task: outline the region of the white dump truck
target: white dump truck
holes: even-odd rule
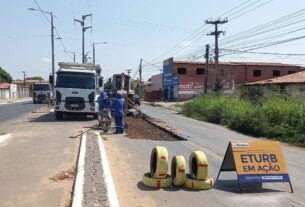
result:
[[[69,63],[60,62],[58,65],[60,67],[56,74],[56,79],[54,87],[55,93],[54,110],[56,119],[62,119],[64,114],[71,114],[92,115],[97,119],[98,110],[98,106],[97,99],[99,95],[100,89],[103,84],[103,78],[101,75],[101,69],[100,65]],[[53,79],[52,74],[49,79],[52,85]]]
[[[48,103],[51,99],[52,95],[51,88],[49,83],[35,83],[31,86],[32,90],[32,95],[34,105],[35,104],[40,103],[44,103],[42,102]]]

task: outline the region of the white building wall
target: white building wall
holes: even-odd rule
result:
[[[161,89],[162,91],[162,74],[157,74],[159,75],[155,75],[151,77],[152,89],[154,91],[159,91]]]

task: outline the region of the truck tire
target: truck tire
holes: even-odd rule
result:
[[[57,120],[59,120],[63,118],[63,113],[61,112],[55,112],[55,116]]]
[[[185,182],[185,174],[186,164],[185,159],[183,155],[177,155],[173,157],[171,164],[171,174],[174,186],[182,186]]]
[[[158,146],[154,147],[151,153],[150,164],[150,169],[151,175],[153,178],[162,179],[166,177],[167,176],[168,166],[168,153],[166,148],[162,146]]]
[[[163,188],[170,187],[172,184],[172,179],[170,175],[166,175],[166,177],[162,179],[153,178],[150,173],[147,173],[143,175],[143,179],[142,181],[145,186],[156,188]]]
[[[197,180],[204,180],[208,179],[208,161],[206,156],[204,152],[200,151],[194,151],[190,154],[189,161],[189,168],[190,176],[196,179]]]
[[[197,180],[193,178],[192,177],[190,174],[186,174],[186,178],[184,186],[191,189],[198,190],[204,190],[211,189],[213,186],[213,179],[211,178],[209,178],[205,180]]]

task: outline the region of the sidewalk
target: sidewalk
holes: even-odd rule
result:
[[[8,99],[0,99],[0,105],[3,104],[10,104],[15,103],[29,101],[33,99],[30,97],[26,97],[28,98],[22,98]]]

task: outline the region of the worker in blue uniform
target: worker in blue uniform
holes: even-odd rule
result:
[[[100,94],[100,95],[98,99],[99,106],[99,110],[100,112],[104,110],[102,109],[106,109],[110,108],[110,101],[106,93],[102,91]]]
[[[115,100],[114,99],[113,107],[115,111],[115,132],[113,133],[120,134],[124,133],[124,122],[125,104],[126,106],[125,100],[120,93],[118,93]]]
[[[102,91],[100,94],[99,98],[98,99],[99,110],[98,119],[100,120],[103,118],[101,117],[106,117],[110,120],[111,120],[110,101],[110,100],[106,93]]]

